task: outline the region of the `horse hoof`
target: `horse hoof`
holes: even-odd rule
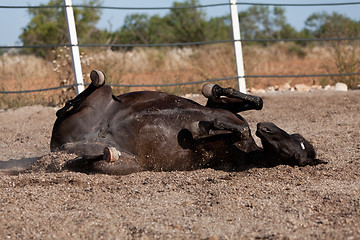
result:
[[[111,163],[116,161],[120,158],[121,154],[116,148],[112,147],[105,147],[104,150],[104,160],[107,162]]]
[[[105,81],[106,77],[104,73],[100,71],[96,70],[92,70],[92,72],[90,74],[90,78],[92,82],[92,83],[95,87],[99,87],[103,85],[104,83],[105,85]]]
[[[214,98],[216,99],[220,97],[216,94],[216,89],[220,88],[220,86],[216,84],[207,83],[203,85],[202,90],[202,94],[207,98],[214,99]]]

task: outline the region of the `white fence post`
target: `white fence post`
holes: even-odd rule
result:
[[[243,93],[246,93],[246,87],[245,78],[242,76],[245,76],[242,50],[240,28],[238,13],[238,10],[236,2],[236,0],[229,0],[230,4],[230,10],[231,18],[233,33],[234,44],[235,56],[236,65],[238,80],[239,91]]]
[[[77,36],[75,22],[73,11],[72,2],[72,0],[64,0],[65,10],[65,16],[67,23],[69,38],[69,39],[71,46],[72,63],[75,79],[76,88],[76,92],[77,94],[81,93],[84,89],[84,85],[83,81],[81,64],[79,50]]]

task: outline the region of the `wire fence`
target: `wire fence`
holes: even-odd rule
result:
[[[219,3],[215,4],[209,4],[189,6],[163,7],[122,7],[106,6],[84,5],[79,5],[73,4],[72,7],[87,8],[107,9],[118,10],[162,10],[181,9],[202,8],[213,7],[226,6],[230,6],[230,3]],[[236,5],[260,6],[269,6],[292,7],[300,7],[323,6],[336,6],[355,5],[359,5],[360,2],[349,2],[327,3],[267,3],[245,2],[237,2]],[[15,6],[17,5],[9,6],[5,6],[1,5],[0,8],[11,9],[17,9],[40,8],[61,8],[68,5],[46,5],[30,6],[32,5],[26,6]]]
[[[246,42],[308,42],[331,41],[353,41],[360,40],[360,37],[342,37],[338,38],[300,38],[278,39],[252,39],[230,40],[205,41],[195,42],[168,43],[150,44],[75,44],[55,44],[33,45],[0,45],[0,49],[5,49],[42,48],[69,47],[75,46],[82,47],[93,47],[98,48],[102,47],[109,48],[116,47],[121,48],[144,47],[167,47],[165,46],[176,47],[198,45],[203,45],[223,43]],[[354,72],[352,73],[317,74],[287,75],[256,75],[234,76],[222,78],[207,79],[199,81],[177,83],[157,84],[107,84],[114,87],[166,87],[186,85],[199,84],[210,82],[223,81],[241,78],[291,78],[324,77],[330,77],[351,76],[360,75],[360,72]],[[126,7],[104,6],[82,5],[71,5],[71,7],[78,8],[92,8],[118,10],[165,10],[178,9],[201,8],[225,6],[230,6],[230,3],[219,3],[215,4],[210,4],[190,6],[166,7]],[[359,5],[360,2],[349,2],[327,3],[264,3],[242,2],[237,2],[236,5],[265,6],[290,7],[332,6]],[[0,91],[0,94],[7,94],[28,93],[49,91],[71,87],[75,87],[80,84],[62,85],[61,86],[40,89],[11,91]],[[61,5],[15,6],[6,6],[0,5],[0,9],[24,9],[47,8],[57,8],[70,7],[67,5]]]
[[[179,83],[155,84],[106,84],[113,87],[167,87],[178,86],[198,84],[203,84],[209,82],[215,82],[231,80],[239,78],[239,76],[234,76],[230,77],[209,79],[200,81],[196,81]],[[351,76],[360,75],[360,71],[355,73],[348,73],[326,74],[317,74],[295,75],[250,75],[240,76],[240,78],[266,78],[266,77],[275,78],[291,78],[318,77],[332,77]],[[28,93],[48,91],[55,90],[72,87],[76,87],[78,84],[72,84],[70,85],[63,85],[63,86],[47,88],[30,90],[10,91],[0,91],[0,94],[11,94]],[[84,83],[84,85],[91,85],[88,83]]]
[[[44,48],[67,47],[75,46],[82,47],[104,47],[108,48],[115,47],[123,48],[142,47],[153,47],[180,46],[203,45],[223,43],[246,42],[264,43],[265,42],[310,42],[333,41],[351,41],[360,40],[360,37],[342,37],[340,38],[299,38],[277,39],[251,39],[229,40],[205,41],[194,42],[172,43],[145,44],[78,44],[74,45],[70,44],[55,44],[33,45],[13,45],[9,46],[5,45],[0,45],[0,48],[7,49],[16,48],[20,49],[25,48]]]

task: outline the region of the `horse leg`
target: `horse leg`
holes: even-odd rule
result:
[[[96,70],[92,70],[91,75],[90,73],[91,84],[82,92],[73,99],[66,102],[65,106],[57,111],[56,114],[57,117],[63,117],[67,112],[72,110],[79,106],[81,102],[82,102],[92,93],[97,89],[104,85],[106,77],[104,73],[100,71]]]
[[[98,172],[109,174],[119,175],[123,175],[132,173],[137,172],[143,170],[140,165],[139,162],[134,155],[121,151],[113,147],[105,147],[104,150],[103,159],[105,160],[94,163],[94,169]]]
[[[116,175],[124,175],[136,172],[143,170],[140,165],[137,159],[132,155],[118,150],[113,147],[105,147],[102,154],[94,156],[90,156],[86,155],[69,161],[64,165],[64,169],[73,171],[88,172],[93,172],[109,174]]]
[[[202,138],[200,137],[205,137],[219,133],[224,133],[224,131],[228,131],[234,133],[238,136],[239,139],[248,139],[250,136],[250,130],[248,126],[246,125],[239,125],[231,123],[220,121],[216,119],[212,121],[200,121],[192,123],[189,129],[195,139]],[[211,134],[210,132],[212,129],[213,133]]]
[[[223,88],[216,84],[210,84],[208,83],[203,85],[202,90],[203,95],[208,99],[206,106],[212,108],[219,108],[226,109],[234,113],[242,111],[250,110],[252,109],[261,110],[263,106],[263,102],[261,98],[257,96],[254,96],[242,93],[232,88]],[[220,98],[223,96],[228,98]]]

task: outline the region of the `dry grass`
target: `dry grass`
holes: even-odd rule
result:
[[[194,48],[136,48],[130,51],[114,51],[103,49],[83,49],[81,56],[82,66],[84,74],[84,80],[89,83],[89,74],[92,69],[99,69],[107,74],[108,83],[119,84],[153,84],[178,83],[199,81],[207,79],[235,76],[236,72],[233,48],[231,44],[216,44]],[[310,46],[303,48],[291,43],[278,43],[270,47],[250,46],[244,46],[244,58],[246,75],[287,75],[333,73],[340,73],[348,71],[360,71],[359,57],[360,48],[350,45],[342,45],[323,47],[314,47]],[[12,91],[44,88],[72,84],[73,80],[70,52],[68,48],[62,48],[52,52],[47,61],[33,56],[20,55],[0,57],[0,70],[2,77],[0,81],[0,90]],[[33,104],[54,105],[61,104],[68,99],[74,96],[74,89],[63,89],[59,90],[28,94],[0,94],[0,108],[10,108]],[[298,83],[327,85],[342,81],[353,87],[360,82],[358,77],[347,77],[342,79],[320,78],[257,78],[247,79],[247,87],[261,88],[288,83],[293,86]],[[187,85],[179,87],[120,87],[114,88],[115,94],[139,90],[159,90],[177,94],[194,93],[199,93],[200,85]],[[237,87],[236,79],[221,83],[226,86]]]

